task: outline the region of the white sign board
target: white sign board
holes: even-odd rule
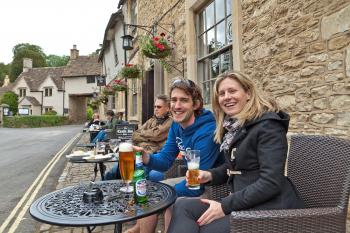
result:
[[[29,115],[29,109],[27,108],[19,108],[18,110],[18,114],[21,115]]]

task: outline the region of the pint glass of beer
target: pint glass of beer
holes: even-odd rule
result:
[[[126,184],[126,187],[122,187],[120,190],[124,192],[133,192],[133,187],[129,185],[132,180],[134,171],[135,159],[135,157],[132,145],[130,142],[121,142],[119,146],[119,167],[121,176],[123,180]]]
[[[188,170],[189,175],[188,180],[188,188],[192,190],[196,190],[200,189],[200,184],[198,180],[199,173],[200,155],[200,151],[198,150],[190,150],[186,152],[186,155]]]

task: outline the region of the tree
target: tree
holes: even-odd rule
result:
[[[58,67],[67,65],[68,62],[70,57],[65,55],[64,56],[52,55],[53,54],[46,56],[46,62],[49,67]]]
[[[5,76],[9,74],[10,70],[10,64],[5,65],[4,63],[0,63],[0,88],[3,84]]]
[[[11,91],[7,91],[9,92],[5,92],[3,96],[0,101],[0,104],[8,104],[9,106],[9,110],[13,112],[13,116],[14,115],[17,113],[18,109],[18,95]]]
[[[19,75],[23,70],[23,58],[31,58],[33,61],[33,67],[45,67],[46,65],[46,55],[45,55],[40,47],[36,45],[32,45],[27,43],[23,44],[19,44],[14,47],[13,50],[14,55],[10,71],[10,81],[13,82],[16,80]]]

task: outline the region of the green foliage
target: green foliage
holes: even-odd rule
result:
[[[9,106],[10,111],[12,111],[14,115],[17,113],[18,109],[18,95],[11,91],[7,91],[9,92],[5,92],[3,96],[0,101],[0,104],[8,104]]]
[[[56,126],[68,124],[70,123],[67,116],[56,116],[46,115],[48,116],[42,115],[44,116],[22,116],[4,117],[4,127],[15,128],[30,128],[43,127]]]
[[[10,69],[10,64],[5,65],[4,63],[0,63],[0,86],[2,86],[4,82],[5,76],[8,75],[9,75]]]
[[[48,111],[45,113],[43,114],[46,115],[57,115],[57,112],[55,110],[52,110]]]
[[[46,62],[48,67],[57,67],[66,66],[68,62],[70,57],[65,55],[64,56],[52,55],[53,54],[46,56]]]
[[[89,122],[92,118],[94,111],[91,107],[88,106],[86,112],[87,120],[89,120]]]
[[[40,47],[36,45],[32,45],[27,43],[23,44],[19,44],[14,47],[13,50],[14,55],[10,71],[10,78],[11,82],[14,82],[22,71],[23,71],[23,58],[31,58],[33,61],[33,67],[46,67],[46,56]]]

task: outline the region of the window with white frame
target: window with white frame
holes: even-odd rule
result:
[[[95,76],[87,76],[86,79],[87,83],[95,83]]]
[[[52,96],[52,87],[47,87],[45,88],[44,89],[44,95],[45,97],[49,97]]]
[[[49,112],[53,110],[53,107],[44,107],[44,111],[45,113]]]
[[[25,97],[26,95],[26,88],[19,88],[19,97]]]
[[[216,78],[220,74],[228,70],[231,70],[233,66],[232,57],[232,15],[231,11],[232,5],[232,0],[215,0],[212,1],[199,11],[197,15],[196,25],[197,47],[197,52],[199,59],[197,60],[198,76],[202,85],[204,101],[204,104],[210,104],[212,92],[212,88]]]

